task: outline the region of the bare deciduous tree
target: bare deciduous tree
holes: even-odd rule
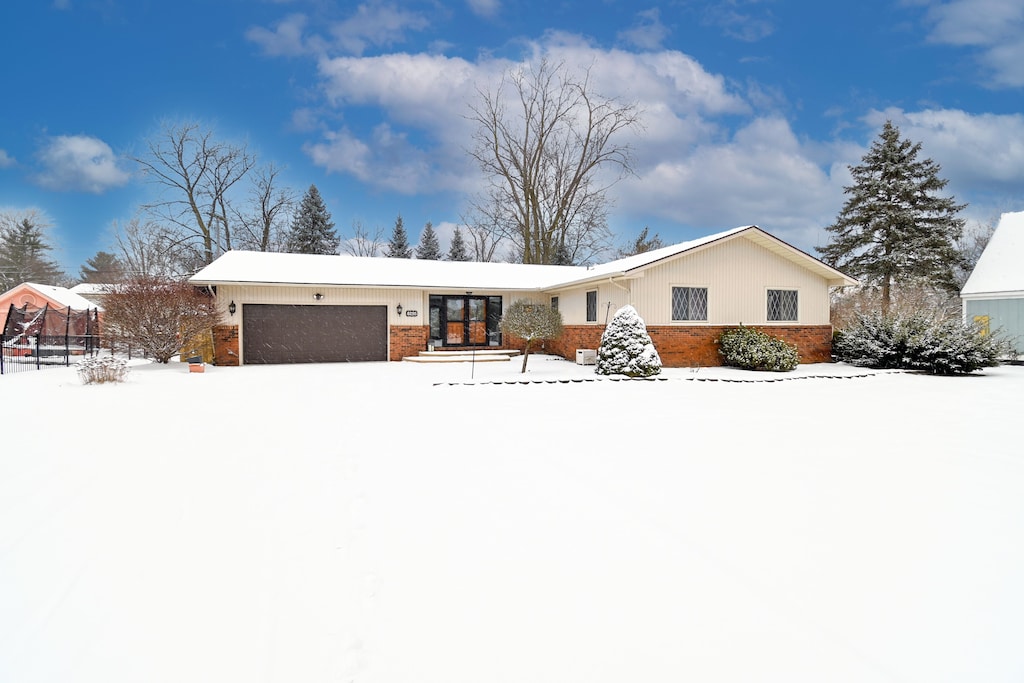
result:
[[[119,257],[127,277],[145,278],[156,277],[176,277],[194,271],[198,264],[194,261],[196,254],[194,250],[182,244],[180,233],[153,221],[143,221],[135,217],[124,224],[114,224],[115,238]]]
[[[630,146],[616,142],[620,133],[640,125],[638,106],[603,97],[594,92],[588,68],[575,78],[563,64],[546,61],[508,73],[493,92],[479,91],[479,102],[471,107],[469,119],[476,124],[475,145],[471,153],[488,180],[488,189],[472,205],[479,218],[476,225],[509,242],[524,263],[554,263],[563,259],[576,264],[590,259],[607,248],[611,235],[606,223],[607,189],[631,171]]]
[[[341,242],[341,249],[346,253],[353,256],[376,257],[387,242],[384,238],[384,229],[379,227],[372,233],[357,219],[353,224],[353,232],[351,237],[344,237]]]
[[[107,333],[142,350],[159,363],[166,363],[183,349],[183,344],[206,335],[219,321],[219,315],[212,297],[184,281],[152,277],[134,278],[109,292],[104,299],[104,326]]]
[[[291,212],[295,205],[296,195],[291,188],[278,186],[278,177],[281,172],[281,168],[271,163],[254,172],[249,198],[248,212],[235,212],[240,229],[236,236],[236,247],[264,252],[282,250]]]
[[[209,264],[217,255],[232,248],[229,200],[228,195],[233,186],[241,180],[255,164],[255,158],[244,147],[216,141],[211,130],[203,129],[199,123],[165,123],[157,138],[148,142],[148,155],[134,158],[149,179],[162,187],[163,195],[159,200],[144,206],[155,217],[175,227],[181,234],[180,244],[196,250],[200,265]]]

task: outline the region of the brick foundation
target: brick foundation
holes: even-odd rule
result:
[[[240,365],[238,326],[218,325],[213,328],[213,339],[214,351],[213,364],[217,366],[236,366]]]
[[[716,341],[722,332],[735,326],[688,327],[680,326],[648,327],[648,331],[665,367],[697,367],[718,366],[722,364]],[[796,346],[802,363],[831,362],[832,327],[828,325],[816,326],[752,326]],[[604,326],[566,326],[560,340],[546,343],[546,351],[574,361],[576,349],[598,349]]]
[[[408,356],[413,356],[427,349],[429,328],[425,326],[393,326],[389,327],[390,345],[390,352],[389,357],[391,361],[399,361]]]

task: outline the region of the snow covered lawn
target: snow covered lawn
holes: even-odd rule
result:
[[[0,453],[0,681],[7,683],[320,683],[353,681],[383,683],[920,682],[998,683],[1024,680],[1024,367],[1000,367],[969,378],[939,378],[828,365],[803,367],[782,377],[726,369],[668,370],[658,382],[596,379],[592,368],[534,355],[521,385],[518,361],[470,365],[373,364],[215,368],[191,375],[183,364],[136,366],[123,385],[82,386],[71,368],[1,376],[7,425]],[[783,378],[772,382],[700,381]]]

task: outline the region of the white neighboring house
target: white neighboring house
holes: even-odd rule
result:
[[[996,229],[961,292],[964,320],[980,325],[985,332],[1000,330],[1010,339],[1017,354],[1024,353],[1024,212],[1003,213]]]
[[[93,306],[97,306],[102,309],[104,300],[107,295],[115,286],[110,284],[81,283],[70,288],[71,292],[91,302]]]

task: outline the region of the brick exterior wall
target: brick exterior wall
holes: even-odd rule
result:
[[[393,325],[389,327],[390,345],[390,361],[401,361],[404,357],[417,355],[421,351],[427,350],[429,328],[423,325],[413,326],[397,326]]]
[[[213,339],[214,351],[213,364],[217,366],[236,366],[240,365],[238,325],[218,325],[213,328]]]
[[[648,331],[665,367],[705,367],[722,365],[716,341],[722,332],[735,326],[688,327],[680,326],[648,326]],[[802,363],[831,362],[832,327],[828,325],[816,326],[752,326],[796,346]],[[558,341],[546,343],[547,351],[574,361],[576,349],[598,349],[604,326],[566,326],[562,337]]]

